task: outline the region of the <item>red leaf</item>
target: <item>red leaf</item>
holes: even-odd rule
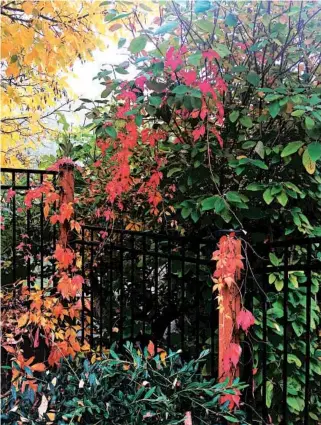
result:
[[[240,357],[242,352],[241,346],[240,345],[235,343],[231,343],[229,347],[226,351],[223,358],[223,366],[224,372],[228,373],[230,372],[232,367],[236,368],[236,367],[239,362]]]
[[[38,328],[35,334],[34,343],[34,348],[40,347],[39,346],[39,335],[40,329]]]
[[[253,315],[250,311],[244,309],[242,310],[241,310],[237,316],[236,320],[238,327],[239,328],[243,329],[247,335],[249,327],[254,325],[255,323],[255,319]]]
[[[155,352],[155,347],[153,342],[151,341],[150,341],[147,348],[148,353],[152,356],[154,356]]]

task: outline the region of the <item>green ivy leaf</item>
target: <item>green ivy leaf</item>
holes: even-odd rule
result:
[[[291,116],[297,117],[301,117],[305,112],[305,110],[299,109],[300,110],[296,110],[291,113]]]
[[[142,35],[138,37],[133,39],[130,44],[129,46],[129,50],[132,54],[136,54],[142,51],[146,46],[148,39],[146,36]]]
[[[189,208],[183,208],[181,212],[181,215],[183,219],[185,219],[190,215],[192,210]]]
[[[310,144],[309,144],[308,148],[308,152],[310,156],[310,158],[314,161],[316,161],[320,159],[321,157],[321,144],[318,142],[314,142]]]
[[[303,144],[304,143],[300,141],[296,141],[294,142],[290,142],[283,150],[281,154],[281,157],[286,157],[294,153],[296,153]]]

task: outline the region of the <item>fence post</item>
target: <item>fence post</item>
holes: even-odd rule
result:
[[[237,280],[240,276],[238,271],[235,277],[236,284],[226,285],[222,288],[221,293],[222,307],[219,311],[219,317],[218,340],[219,344],[218,351],[218,377],[221,382],[225,381],[228,377],[230,383],[232,382],[233,378],[238,377],[240,373],[238,364],[235,369],[232,377],[230,371],[227,372],[224,367],[224,358],[232,343],[239,345],[239,333],[236,327],[236,319],[241,309],[241,292]],[[227,235],[234,233],[236,237],[241,237],[245,235],[243,230],[234,231],[226,230],[222,230],[218,233],[221,235]],[[241,255],[242,246],[241,242],[239,247]]]
[[[71,164],[63,164],[59,166],[59,175],[60,197],[60,205],[72,203],[73,205],[74,199],[74,166]],[[68,241],[70,233],[70,221],[66,220],[60,224],[59,243],[62,247],[66,248]]]
[[[241,309],[241,301],[240,290],[237,285],[232,285],[229,287],[225,286],[222,290],[222,299],[223,309],[219,313],[219,356],[218,375],[221,381],[225,381],[226,377],[231,380],[239,375],[239,367],[236,368],[235,375],[233,378],[230,374],[224,370],[224,355],[229,350],[231,343],[239,344],[239,336],[237,331],[235,328],[236,318]]]

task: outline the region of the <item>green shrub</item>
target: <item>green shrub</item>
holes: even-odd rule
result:
[[[151,358],[146,350],[141,354],[128,342],[123,355],[117,355],[111,348],[109,357],[91,364],[88,359],[78,358],[72,364],[66,359],[57,370],[48,371],[39,377],[39,396],[26,386],[24,392],[13,389],[10,396],[3,400],[2,424],[18,424],[24,422],[43,424],[53,423],[58,425],[71,424],[139,424],[146,423],[175,424],[184,423],[185,414],[188,410],[192,412],[193,425],[200,424],[222,424],[226,421],[241,423],[244,413],[238,409],[233,411],[229,410],[229,402],[222,403],[221,396],[232,395],[245,387],[236,380],[228,387],[227,383],[215,383],[215,379],[205,379],[202,375],[200,366],[205,360],[208,351],[202,352],[198,359],[182,364],[179,352],[170,352],[166,358],[164,353]]]

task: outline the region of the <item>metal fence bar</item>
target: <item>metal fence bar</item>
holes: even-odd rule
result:
[[[283,368],[282,372],[283,392],[283,419],[282,424],[287,425],[288,423],[288,418],[287,395],[288,371],[288,317],[288,309],[287,307],[289,292],[289,248],[290,247],[286,246],[284,252],[284,279],[283,302],[284,325],[283,346]]]
[[[262,425],[264,425],[268,419],[267,404],[267,349],[268,339],[267,316],[267,298],[266,294],[268,289],[268,276],[265,272],[262,277],[263,282],[262,303],[262,331],[263,335],[262,354],[262,374],[263,378],[262,387]]]
[[[169,255],[167,268],[168,272],[168,305],[169,311],[171,310],[172,298],[171,276],[172,272],[172,259],[171,255],[172,251],[172,240],[168,239],[168,249]],[[167,338],[167,343],[170,348],[171,344],[171,329],[172,321],[169,322]]]
[[[124,239],[124,235],[122,231],[120,234],[121,241],[120,239],[120,243],[121,247],[120,252],[120,283],[121,281],[120,288],[120,313],[119,326],[119,330],[120,340],[124,339],[123,338],[123,333],[124,313]]]
[[[196,321],[195,325],[196,331],[196,355],[197,357],[200,353],[200,284],[199,286],[200,278],[199,280],[200,274],[200,246],[198,243],[196,246],[197,251],[196,264],[196,285],[197,283],[196,292]]]
[[[182,277],[181,284],[181,308],[182,312],[181,313],[181,348],[184,352],[184,348],[185,344],[184,342],[185,336],[185,328],[184,313],[185,293],[185,254],[186,244],[183,242],[181,246],[182,256],[183,257],[181,263],[181,273]]]
[[[146,236],[143,236],[143,254],[142,273],[142,280],[143,300],[143,333],[145,336],[146,328],[145,316],[146,314],[146,253],[147,249],[146,248]]]
[[[44,234],[44,226],[43,199],[43,195],[41,196],[40,209],[40,261],[41,277],[40,275],[41,283],[41,289],[43,289],[44,285]],[[40,174],[40,183],[42,186],[43,182],[43,174]]]
[[[82,308],[81,315],[81,340],[82,344],[84,343],[85,335],[85,289],[86,285],[85,266],[85,243],[83,243],[81,247],[82,261],[82,274],[84,281],[83,286],[82,284],[81,301]],[[85,230],[82,226],[81,233],[81,237],[83,242],[85,242]]]
[[[31,286],[31,260],[29,255],[28,254],[27,265],[27,283],[29,290]],[[31,232],[30,227],[31,215],[30,208],[27,208],[26,217],[26,232],[29,237]],[[27,185],[28,191],[30,188],[30,174],[31,173],[27,172]]]
[[[134,256],[135,240],[133,233],[130,238],[132,250],[131,255],[131,260],[130,258],[131,264],[131,289],[132,287],[131,294],[131,301],[130,299],[131,305],[131,338],[134,338],[134,324],[135,304],[135,254]]]
[[[109,336],[110,340],[109,342],[111,345],[112,339],[113,319],[113,255],[114,249],[113,244],[112,242],[109,251],[109,292]]]
[[[310,366],[311,354],[310,350],[311,330],[311,302],[312,292],[311,269],[309,269],[307,273],[306,301],[306,329],[305,342],[306,346],[305,379],[305,398],[304,421],[304,425],[308,425],[310,421],[309,413],[310,397]],[[308,242],[307,249],[307,265],[311,265],[312,255],[312,244]]]
[[[157,318],[159,309],[158,302],[158,296],[159,296],[158,292],[159,288],[158,283],[159,272],[158,255],[159,246],[158,243],[159,243],[158,240],[155,240],[155,252],[154,263],[155,283],[155,315]],[[156,338],[155,343],[155,352],[157,352],[158,342]]]
[[[89,270],[90,276],[90,310],[91,314],[90,327],[90,337],[91,345],[93,348],[94,340],[94,254],[93,247],[91,244],[90,253],[90,272]],[[90,237],[91,241],[93,241],[94,235],[93,231],[91,231]]]
[[[13,196],[12,201],[13,216],[12,217],[12,245],[13,259],[12,263],[13,265],[12,274],[13,278],[13,282],[15,282],[17,278],[16,271],[17,264],[16,259],[16,244],[17,246],[16,237],[16,196]],[[16,175],[15,171],[12,171],[12,189],[15,190],[16,188]]]

